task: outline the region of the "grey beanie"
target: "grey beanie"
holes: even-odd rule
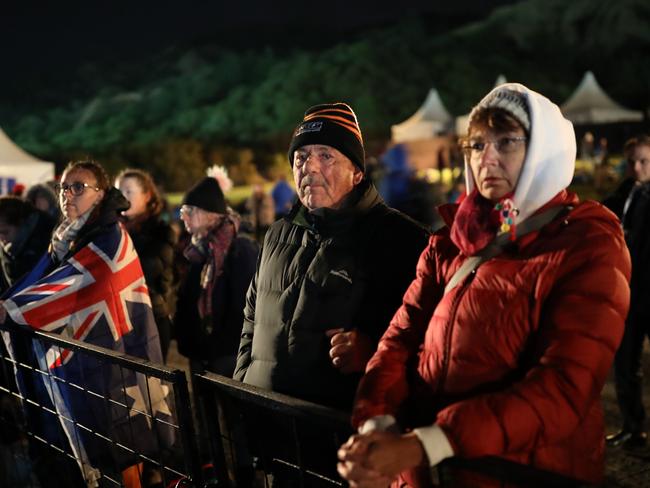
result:
[[[494,90],[481,100],[472,110],[469,117],[469,124],[471,125],[473,118],[480,112],[489,108],[498,108],[507,112],[519,122],[529,134],[530,132],[531,123],[530,118],[530,112],[527,100],[525,94],[517,91],[506,88],[499,88]]]

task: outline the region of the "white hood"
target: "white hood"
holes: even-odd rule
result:
[[[572,123],[564,118],[558,106],[542,95],[517,83],[507,83],[494,88],[486,98],[493,92],[505,89],[523,93],[527,97],[531,122],[531,132],[524,164],[516,186],[513,201],[519,212],[514,224],[520,223],[549,201],[559,192],[569,186],[572,180],[575,168],[576,146],[575,135]],[[465,161],[465,169],[467,193],[471,193],[475,186],[472,171],[467,161]]]

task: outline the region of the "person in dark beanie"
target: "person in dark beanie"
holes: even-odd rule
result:
[[[192,239],[182,253],[190,266],[179,288],[174,324],[179,352],[189,358],[191,370],[197,372],[207,370],[230,377],[234,369],[242,325],[245,294],[254,272],[259,248],[255,241],[238,233],[240,216],[227,206],[223,192],[217,179],[213,177],[205,177],[194,185],[185,195],[181,209],[181,218]]]
[[[255,276],[247,294],[244,323],[234,378],[249,384],[341,409],[350,409],[358,380],[410,282],[414,279],[417,260],[428,239],[428,232],[417,223],[385,204],[372,184],[365,176],[365,155],[362,135],[354,110],[344,102],[309,107],[293,134],[288,153],[299,200],[287,215],[273,224],[266,234]]]

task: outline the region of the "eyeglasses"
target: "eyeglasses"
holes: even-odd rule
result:
[[[90,185],[84,182],[74,182],[70,184],[63,183],[57,185],[57,191],[62,195],[68,191],[74,196],[79,196],[83,194],[86,188],[89,188],[96,191],[100,191],[100,188]]]
[[[182,205],[180,209],[180,211],[181,215],[185,215],[189,217],[191,217],[193,213],[197,210],[198,207],[189,205]]]
[[[462,149],[466,156],[470,158],[477,158],[482,154],[488,144],[493,144],[495,149],[501,154],[507,154],[512,153],[519,149],[521,143],[527,141],[528,138],[524,136],[518,136],[514,137],[507,136],[492,140],[470,139],[467,145],[462,146]]]

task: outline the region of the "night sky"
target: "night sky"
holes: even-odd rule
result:
[[[50,2],[42,6],[32,0],[3,4],[0,33],[3,66],[10,67],[0,81],[0,86],[10,87],[27,78],[36,77],[40,79],[74,73],[77,66],[90,62],[108,63],[141,59],[170,47],[183,48],[208,41],[216,42],[234,47],[259,47],[284,43],[319,48],[353,35],[362,29],[392,23],[407,15],[427,15],[436,19],[483,16],[496,5],[510,3],[514,0],[457,0],[447,3],[424,0],[403,0],[392,3],[362,0],[330,0],[325,3],[302,1],[239,1],[205,0],[165,1],[137,0],[129,2],[72,1]]]

